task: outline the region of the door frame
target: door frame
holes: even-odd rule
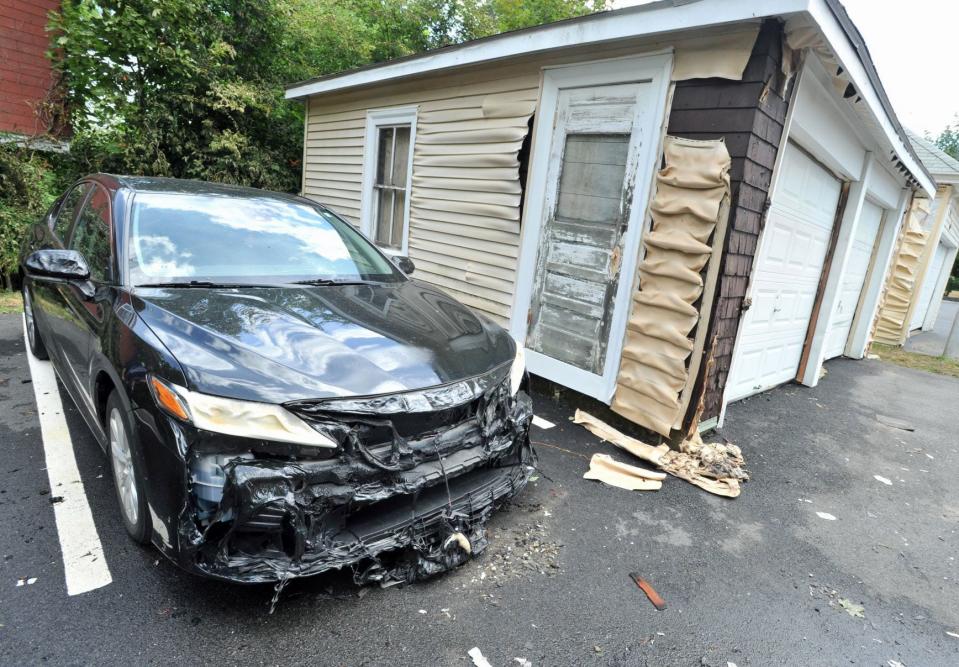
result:
[[[646,82],[650,82],[654,103],[651,116],[645,123],[649,134],[639,147],[629,219],[623,238],[623,251],[612,316],[609,324],[607,352],[602,377],[526,348],[527,367],[531,372],[607,403],[612,402],[631,302],[630,295],[634,287],[642,237],[645,229],[652,188],[652,177],[661,149],[673,59],[670,51],[646,55],[543,68],[542,86],[535,124],[523,217],[514,301],[510,321],[510,334],[525,349],[537,257],[542,236],[548,186],[549,163],[556,120],[558,97],[561,89]]]

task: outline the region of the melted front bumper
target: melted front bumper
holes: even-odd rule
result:
[[[448,429],[437,429],[424,440],[403,440],[404,451],[413,452],[406,465],[385,465],[396,458],[348,446],[340,457],[321,461],[235,460],[227,465],[223,499],[213,519],[199,523],[195,505],[189,501],[180,518],[178,561],[183,567],[210,577],[243,583],[274,582],[351,566],[356,583],[408,582],[429,577],[460,565],[487,546],[486,525],[493,511],[524,488],[533,470],[534,458],[528,435],[532,412],[530,396],[522,391],[514,397],[505,397],[501,391],[490,395],[476,419]]]

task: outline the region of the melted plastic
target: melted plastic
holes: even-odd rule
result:
[[[517,494],[525,485],[536,461],[527,435],[532,417],[532,402],[524,390],[512,396],[501,369],[488,378],[431,390],[427,400],[420,391],[412,401],[430,400],[432,411],[399,411],[382,398],[303,402],[286,406],[340,443],[339,456],[322,460],[292,460],[281,458],[234,458],[223,466],[225,478],[223,497],[213,517],[204,519],[192,492],[178,524],[182,549],[196,568],[213,577],[243,582],[276,582],[350,566],[356,583],[410,582],[439,574],[459,565],[487,547],[486,524],[495,509]]]

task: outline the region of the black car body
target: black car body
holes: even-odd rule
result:
[[[366,240],[346,239],[380,267],[377,280],[315,280],[299,275],[250,282],[241,272],[227,281],[182,279],[172,283],[152,283],[134,275],[136,261],[169,272],[176,262],[150,264],[136,254],[130,239],[148,200],[163,196],[166,203],[211,201],[223,209],[223,265],[257,249],[230,247],[233,230],[265,225],[263,248],[273,248],[269,219],[229,218],[233,205],[248,211],[287,206],[304,215],[319,215],[347,238],[334,214],[311,200],[250,189],[169,179],[97,175],[80,180],[30,232],[21,261],[28,328],[34,353],[48,353],[61,380],[113,464],[119,491],[127,483],[134,491],[121,499],[121,514],[133,538],[152,542],[185,570],[240,583],[275,581],[351,565],[357,582],[410,581],[452,568],[486,547],[485,524],[492,511],[526,485],[534,461],[527,434],[532,415],[521,354],[505,331],[428,284],[408,278],[397,266],[413,270],[409,260],[388,260]],[[113,457],[120,428],[131,464],[124,479],[122,452]],[[138,243],[171,246],[166,237],[138,232]],[[152,229],[164,229],[161,216]]]

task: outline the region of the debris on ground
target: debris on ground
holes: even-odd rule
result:
[[[878,475],[874,475],[874,479],[886,485],[892,486],[892,481],[885,477]]]
[[[839,606],[847,612],[851,616],[858,618],[864,618],[864,607],[853,603],[849,600],[845,598],[839,598],[838,601]]]
[[[905,666],[902,662],[895,660],[891,659],[887,661],[887,667],[905,667]]]
[[[879,360],[881,359],[880,355],[874,353],[870,353],[866,355],[866,358],[870,360]]]
[[[864,606],[856,604],[847,598],[840,597],[838,591],[822,584],[814,583],[809,583],[809,588],[810,598],[826,600],[829,606],[835,609],[844,611],[849,615],[855,618],[865,618],[865,610]]]
[[[837,520],[837,517],[829,513],[825,512],[817,511],[816,514],[819,518],[826,520],[833,521]]]
[[[719,443],[704,443],[697,431],[682,442],[678,451],[672,449],[666,444],[652,446],[622,433],[586,412],[577,409],[573,421],[583,426],[599,438],[625,450],[645,461],[652,463],[667,473],[691,483],[713,494],[733,498],[740,495],[740,482],[750,479],[740,449],[735,445]]]
[[[525,512],[530,520],[496,529],[491,529],[490,536],[491,544],[482,560],[479,575],[473,578],[473,582],[484,581],[498,586],[518,577],[528,578],[535,575],[551,577],[560,574],[559,556],[563,544],[549,539],[550,533],[547,527],[548,518],[552,516],[541,503],[514,501],[510,504],[515,513]]]
[[[650,601],[656,608],[657,610],[662,611],[667,608],[666,602],[664,600],[653,588],[650,583],[641,577],[638,573],[634,572],[629,575],[636,584],[646,595]]]
[[[478,647],[473,647],[468,652],[469,657],[471,658],[475,667],[492,667],[489,662],[484,656]]]
[[[954,638],[959,639],[959,632],[955,632],[947,631],[946,632],[947,635]]]
[[[617,461],[607,454],[595,453],[591,459],[589,470],[583,475],[584,479],[596,480],[615,487],[632,491],[639,490],[659,490],[662,486],[662,481],[667,476],[663,473],[655,472]]]
[[[19,577],[15,586],[20,587],[26,585],[32,585],[37,581],[37,577]]]
[[[915,431],[915,427],[904,420],[880,414],[875,415],[876,420],[885,425],[894,428],[910,432]]]
[[[518,663],[522,667],[532,667],[532,662],[527,659],[520,657],[514,657],[514,661]]]

